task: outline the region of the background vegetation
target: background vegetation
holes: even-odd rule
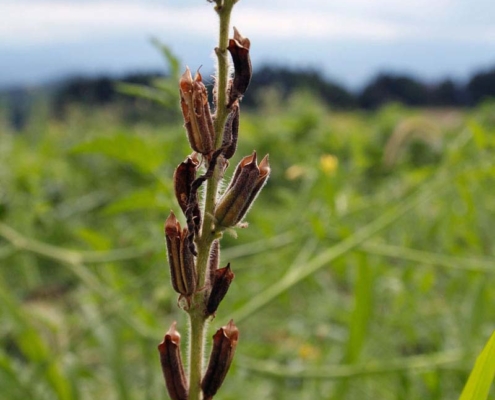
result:
[[[256,70],[249,88],[243,100],[243,108],[260,108],[265,91],[275,89],[282,97],[287,97],[296,92],[303,91],[310,91],[329,107],[336,110],[375,110],[387,104],[395,102],[415,107],[472,107],[480,104],[487,99],[495,97],[495,67],[475,72],[464,82],[447,78],[432,82],[426,82],[411,75],[382,72],[369,81],[364,87],[353,91],[323,76],[320,71],[309,69],[296,69],[283,66],[266,65]],[[80,105],[97,108],[111,104],[118,105],[126,121],[133,121],[145,119],[164,122],[170,120],[170,112],[176,112],[174,105],[163,94],[177,93],[175,81],[171,84],[167,79],[176,76],[180,63],[167,48],[154,39],[153,43],[162,53],[168,62],[168,71],[166,76],[159,72],[133,73],[120,77],[104,75],[95,77],[73,76],[44,86],[34,87],[17,87],[0,89],[0,100],[8,109],[7,117],[15,129],[22,129],[27,121],[37,99],[43,98],[51,115],[58,119],[64,119],[70,107]],[[147,89],[140,92],[148,99],[161,103],[161,108],[150,102],[137,102],[117,89],[123,84],[131,84],[145,86],[156,84],[161,91],[160,93]],[[203,76],[208,80],[212,74],[203,72]],[[135,93],[134,89],[127,93]],[[164,113],[163,105],[167,109]]]
[[[243,111],[237,159],[255,149],[270,154],[273,175],[247,219],[252,227],[224,240],[222,263],[231,262],[236,278],[211,327],[210,335],[233,316],[241,334],[237,357],[218,399],[453,399],[459,396],[479,351],[494,329],[495,205],[492,198],[495,179],[495,102],[485,102],[472,109],[413,109],[393,103],[373,111],[329,109],[322,92],[299,90],[283,93],[273,87],[256,93],[257,111]],[[187,331],[185,316],[176,308],[176,294],[170,289],[162,227],[170,209],[177,209],[169,178],[188,150],[176,107],[132,114],[143,102],[91,104],[64,102],[63,118],[53,114],[48,102],[34,97],[27,118],[13,129],[11,108],[2,107],[0,140],[0,385],[4,399],[119,399],[167,399],[155,348],[174,319],[183,334]]]

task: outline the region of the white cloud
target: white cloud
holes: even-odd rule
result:
[[[268,9],[275,10],[279,12],[287,11],[298,12],[311,11],[317,14],[332,12],[369,18],[389,16],[396,17],[418,17],[423,19],[434,18],[440,18],[444,15],[448,14],[450,10],[455,9],[458,3],[462,2],[462,0],[420,0],[411,1],[391,0],[348,0],[342,1],[320,0],[249,0],[245,1],[241,0],[238,4],[237,8],[248,6],[255,7],[259,9]]]
[[[33,2],[11,1],[0,5],[0,41],[5,43],[18,44],[37,44],[51,42],[69,42],[101,37],[116,36],[126,33],[159,34],[165,31],[181,33],[186,30],[194,34],[212,33],[210,28],[215,25],[215,16],[211,13],[205,13],[205,8],[176,9],[155,4],[139,4],[130,2],[103,1],[92,3],[75,3],[56,1],[43,1]]]
[[[273,39],[281,38],[286,39],[311,39],[315,38],[338,39],[350,39],[388,40],[398,37],[398,27],[392,23],[386,23],[378,20],[364,19],[331,13],[322,13],[315,11],[301,11],[297,12],[268,10],[263,11],[253,8],[243,9],[242,15],[235,15],[233,19],[235,25],[239,20],[239,27],[253,37],[263,37]]]
[[[394,0],[349,0],[337,3],[326,0],[284,1],[277,0],[261,1],[240,1],[233,15],[233,21],[248,37],[271,40],[312,39],[316,38],[329,40],[352,39],[367,41],[385,41],[420,38],[430,40],[441,39],[486,42],[494,42],[494,27],[464,24],[431,23],[431,18],[445,16],[446,11],[455,4],[455,0],[417,0],[413,3]],[[147,2],[105,0],[94,2],[78,2],[50,0],[29,1],[23,0],[3,0],[0,6],[0,43],[11,46],[36,45],[47,43],[66,43],[126,35],[143,36],[198,36],[215,38],[216,34],[216,17],[206,1],[202,5],[177,7],[177,1]],[[407,21],[391,18],[390,15],[408,16]]]

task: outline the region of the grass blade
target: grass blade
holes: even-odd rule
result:
[[[248,317],[260,309],[273,300],[282,293],[295,285],[336,259],[344,255],[358,246],[366,240],[370,238],[390,225],[403,215],[416,206],[429,198],[434,192],[433,188],[438,190],[437,184],[429,185],[429,190],[423,191],[413,194],[394,207],[391,208],[373,221],[336,245],[328,249],[304,265],[299,268],[291,269],[277,282],[250,300],[242,307],[236,311],[233,318],[237,322]]]
[[[241,368],[276,378],[318,379],[329,380],[335,380],[344,379],[361,376],[366,376],[386,374],[395,374],[401,371],[422,371],[433,370],[457,363],[463,360],[464,354],[463,350],[454,350],[446,352],[442,352],[412,356],[380,361],[370,361],[365,363],[349,365],[334,365],[303,368],[292,368],[276,362],[263,360],[256,360],[251,358],[245,357],[238,361],[237,365]]]
[[[479,356],[464,388],[459,400],[483,400],[488,398],[489,390],[495,375],[495,331],[491,336],[488,342]]]

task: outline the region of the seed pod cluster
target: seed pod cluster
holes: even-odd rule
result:
[[[179,80],[180,103],[186,133],[192,152],[175,170],[173,180],[175,196],[187,224],[183,229],[172,211],[165,222],[165,236],[172,287],[185,301],[180,304],[190,313],[199,310],[204,319],[214,318],[220,303],[225,297],[234,278],[230,263],[224,268],[219,268],[220,258],[220,239],[224,230],[237,226],[243,219],[269,177],[270,167],[267,155],[258,164],[256,152],[243,158],[238,164],[226,189],[221,196],[217,189],[214,201],[202,206],[200,199],[202,193],[201,186],[210,179],[221,180],[230,160],[236,152],[239,131],[240,103],[251,79],[252,69],[249,55],[250,41],[244,37],[234,27],[234,36],[229,41],[227,49],[230,53],[234,68],[234,74],[225,92],[225,104],[218,104],[216,95],[213,106],[218,115],[211,114],[207,89],[199,72],[192,76],[188,67]],[[202,389],[204,399],[212,399],[222,384],[232,362],[240,333],[234,323],[230,322],[215,333],[207,369],[200,382],[189,384],[186,379],[180,353],[180,336],[173,324],[158,347],[163,374],[169,395],[174,400],[188,400],[190,390]],[[215,118],[221,114],[226,122],[215,133]],[[218,114],[219,107],[224,107],[223,112]],[[197,176],[199,170],[204,171],[202,175]],[[211,222],[206,227],[205,220]]]

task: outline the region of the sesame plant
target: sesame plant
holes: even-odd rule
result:
[[[249,84],[252,70],[249,56],[250,42],[234,28],[233,38],[228,38],[230,15],[237,0],[216,0],[214,8],[220,18],[219,42],[215,52],[218,58],[212,111],[208,99],[208,92],[198,70],[193,77],[188,67],[181,77],[179,83],[181,108],[184,120],[184,126],[192,152],[176,169],[173,179],[176,198],[186,221],[186,226],[182,227],[172,210],[165,224],[165,235],[173,289],[179,294],[178,305],[189,315],[188,378],[183,365],[180,348],[180,336],[174,322],[158,347],[163,374],[170,397],[175,400],[212,399],[222,384],[232,362],[239,336],[239,331],[232,320],[215,333],[206,371],[203,367],[206,324],[213,318],[234,277],[230,264],[220,269],[220,241],[224,232],[245,226],[243,219],[258,194],[269,177],[270,169],[267,155],[258,164],[256,151],[242,158],[225,190],[221,190],[221,182],[229,165],[229,161],[236,151],[239,126],[240,108],[239,103]],[[232,78],[229,65],[229,52],[235,67]]]

